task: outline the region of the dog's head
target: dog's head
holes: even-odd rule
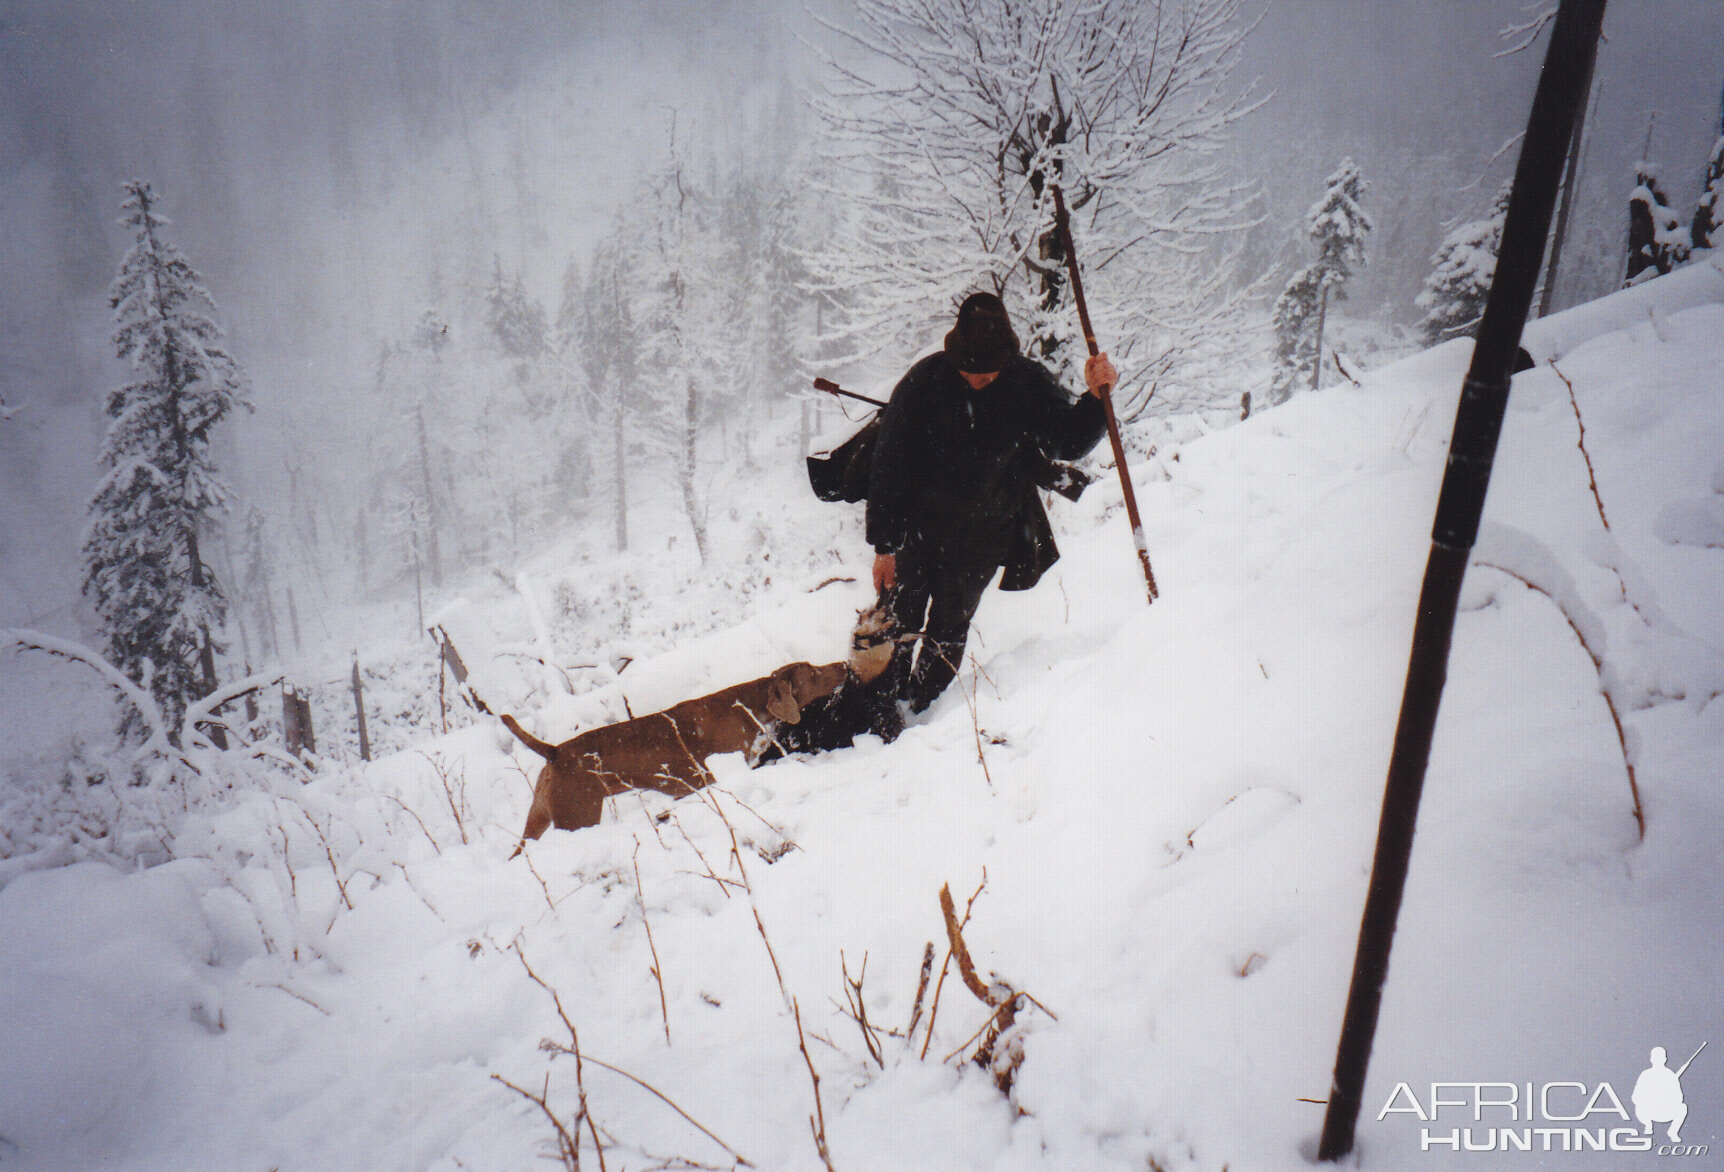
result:
[[[768,713],[781,722],[794,725],[800,723],[802,708],[807,704],[834,691],[845,679],[846,664],[839,663],[816,666],[803,661],[777,669],[770,675],[767,691],[766,706]]]

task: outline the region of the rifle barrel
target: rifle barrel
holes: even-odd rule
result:
[[[861,401],[882,408],[887,407],[887,402],[844,389],[834,382],[821,377],[815,377],[812,382],[815,389],[837,396],[842,396]]]

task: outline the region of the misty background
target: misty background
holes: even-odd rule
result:
[[[349,532],[390,468],[375,458],[381,435],[401,415],[403,356],[430,309],[460,337],[477,335],[499,275],[552,316],[641,182],[677,159],[735,190],[788,192],[816,217],[845,176],[814,177],[821,127],[806,111],[804,90],[823,81],[809,42],[850,53],[815,17],[846,24],[846,4],[524,2],[481,6],[447,1],[219,3],[214,0],[13,0],[0,4],[0,392],[0,623],[83,634],[78,542],[105,423],[102,400],[124,376],[112,353],[106,290],[127,242],[117,224],[120,182],[136,176],[154,183],[177,243],[213,292],[234,354],[250,373],[253,410],[223,427],[217,462],[240,502],[268,514],[279,535],[322,523]],[[1500,30],[1528,16],[1520,0],[1286,0],[1266,7],[1232,81],[1268,100],[1231,135],[1228,167],[1260,188],[1243,270],[1266,280],[1263,309],[1308,250],[1300,221],[1343,155],[1359,161],[1376,227],[1346,312],[1386,337],[1420,317],[1413,303],[1444,231],[1482,213],[1514,165],[1509,141],[1523,126],[1544,44],[1506,57]],[[1713,0],[1615,0],[1607,16],[1574,226],[1556,305],[1604,294],[1621,281],[1631,164],[1644,154],[1659,165],[1676,211],[1688,217],[1719,124],[1724,8]],[[457,390],[487,385],[555,398],[563,383],[495,356],[463,366]],[[785,351],[809,360],[816,310],[811,298],[781,322]],[[780,404],[801,393],[801,380],[782,374],[749,393]],[[892,353],[855,379],[890,380],[916,356]],[[567,473],[587,496],[605,491],[596,471]],[[582,520],[540,506],[533,525]]]

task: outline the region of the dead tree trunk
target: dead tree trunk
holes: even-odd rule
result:
[[[352,668],[351,689],[354,698],[359,749],[361,760],[367,762],[371,760],[370,746],[364,702],[364,696],[359,661],[355,655]]]
[[[1315,390],[1320,389],[1320,380],[1322,365],[1322,346],[1326,320],[1326,314],[1329,297],[1329,286],[1325,283],[1322,293],[1317,324],[1310,389]]]
[[[678,478],[685,508],[702,565],[707,562],[707,546],[705,525],[697,497],[695,479],[697,464],[698,399],[694,377],[690,375],[687,381],[687,388],[683,440],[678,467]]]
[[[626,441],[624,388],[618,383],[613,426],[615,518],[616,543],[619,551],[626,551],[628,547],[626,462],[627,456]]]

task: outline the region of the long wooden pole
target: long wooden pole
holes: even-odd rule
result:
[[[1108,436],[1121,483],[1124,501],[1136,549],[1146,581],[1148,601],[1153,604],[1159,593],[1150,561],[1148,549],[1111,397],[1112,385],[1102,387],[1099,396],[1104,408]],[[1064,251],[1073,294],[1089,353],[1092,357],[1100,353],[1087,307],[1066,208],[1060,186],[1050,185],[1055,206],[1056,224]]]
[[[1538,274],[1574,121],[1586,96],[1589,70],[1603,18],[1605,0],[1563,0],[1556,17],[1515,174],[1494,275],[1461,394],[1435,516],[1401,707],[1387,775],[1377,841],[1317,1158],[1338,1161],[1352,1150],[1413,843],[1415,827],[1444,684],[1460,590],[1481,519],[1509,394],[1511,373]]]

